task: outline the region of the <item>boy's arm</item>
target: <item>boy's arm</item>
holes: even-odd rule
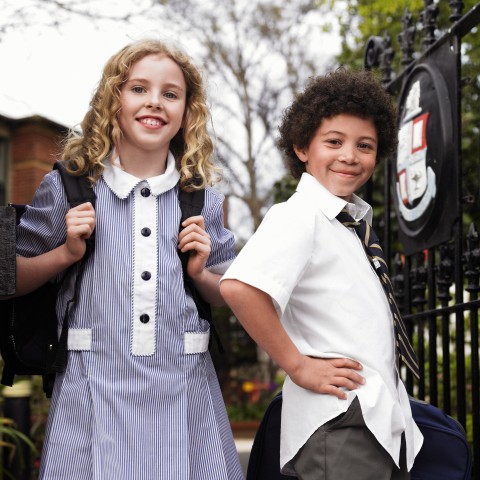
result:
[[[290,338],[280,322],[270,296],[261,290],[237,280],[225,279],[220,286],[221,293],[237,318],[249,334],[289,376],[294,383],[306,389],[319,393],[334,395],[341,399],[346,399],[346,392],[338,387],[354,390],[364,383],[364,378],[355,371],[363,368],[358,362],[345,358],[328,359],[314,358],[301,354]]]
[[[16,261],[16,296],[24,295],[36,289],[83,257],[86,247],[85,240],[89,238],[95,227],[95,211],[90,203],[85,203],[69,210],[66,216],[67,237],[65,243],[54,249],[41,255],[34,257],[25,257],[17,256]]]

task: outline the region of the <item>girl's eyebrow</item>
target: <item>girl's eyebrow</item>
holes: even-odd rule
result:
[[[147,84],[151,83],[151,81],[147,79],[140,77],[136,77],[132,78],[129,78],[126,83],[129,84],[133,82],[134,83],[138,82],[141,83],[147,83]],[[182,91],[184,90],[182,86],[179,84],[175,82],[168,81],[163,84],[164,87],[170,88],[174,88],[178,89]]]

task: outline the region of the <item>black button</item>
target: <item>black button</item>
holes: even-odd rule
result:
[[[146,323],[148,323],[150,319],[149,320],[149,315],[146,314],[142,314],[140,317],[140,321],[145,324]]]
[[[151,273],[147,271],[144,271],[143,273],[142,271],[141,278],[146,281],[150,279],[151,277]]]
[[[149,228],[145,227],[146,228],[142,228],[141,233],[144,237],[146,237],[150,236],[151,232],[151,230]]]
[[[151,193],[149,188],[145,187],[141,189],[141,195],[144,197],[146,197],[150,196],[150,192]]]

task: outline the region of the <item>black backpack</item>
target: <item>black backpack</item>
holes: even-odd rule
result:
[[[67,362],[68,314],[70,306],[76,299],[85,263],[94,250],[95,239],[93,234],[88,241],[85,255],[80,261],[70,267],[63,276],[63,280],[71,275],[75,275],[75,285],[73,297],[67,301],[60,337],[57,333],[56,298],[62,282],[48,282],[29,294],[23,296],[0,301],[0,351],[4,364],[1,384],[11,386],[16,375],[41,375],[43,379],[43,388],[47,398],[51,396],[56,373],[63,373]],[[7,207],[0,207],[0,269],[2,273],[0,285],[5,285],[3,294],[10,295],[15,294],[15,228],[25,210],[25,205],[11,205]],[[95,206],[95,194],[86,176],[70,176],[62,163],[57,162],[54,166],[60,173],[70,207],[74,207],[89,201]],[[210,305],[202,298],[192,282],[185,273],[188,255],[178,251],[182,264],[185,287],[191,294],[201,317],[210,323],[211,331],[221,350],[223,350],[213,325]],[[179,190],[179,201],[182,214],[181,223],[188,217],[201,214],[203,208],[205,189],[189,192]]]
[[[464,429],[458,421],[443,412],[438,408],[425,402],[410,397],[412,416],[424,437],[424,442],[410,473],[412,480],[437,480],[441,479],[456,480],[471,480],[472,454]],[[246,480],[278,480],[287,479],[296,480],[296,476],[287,476],[280,473],[280,436],[281,430],[282,392],[279,392],[272,400],[267,409],[256,433],[249,459]]]

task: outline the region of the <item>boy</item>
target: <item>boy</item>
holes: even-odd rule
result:
[[[397,136],[395,108],[385,90],[368,72],[339,71],[313,79],[285,113],[280,129],[280,146],[286,156],[292,175],[300,179],[296,192],[287,202],[272,206],[261,225],[222,278],[221,293],[249,334],[287,374],[283,390],[281,446],[281,467],[284,474],[296,475],[302,480],[334,479],[379,480],[406,479],[424,439],[412,418],[407,392],[398,374],[395,351],[392,312],[383,288],[359,237],[353,228],[347,228],[336,218],[344,208],[357,221],[364,219],[370,224],[372,219],[371,207],[354,194],[371,177],[377,159],[385,159],[395,149]]]

